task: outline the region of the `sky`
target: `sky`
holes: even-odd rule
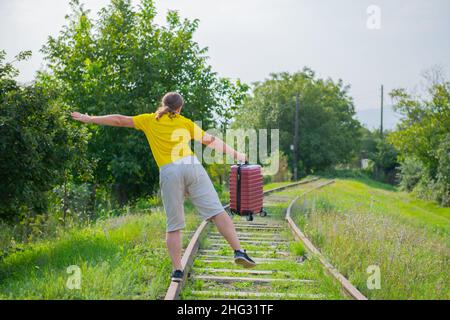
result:
[[[296,72],[306,66],[312,68],[322,78],[340,79],[351,86],[350,93],[359,112],[375,109],[380,105],[380,85],[384,84],[386,92],[399,87],[413,89],[421,82],[420,73],[434,65],[441,65],[448,75],[450,65],[450,1],[444,0],[244,0],[156,0],[156,6],[158,11],[157,22],[164,25],[167,10],[178,10],[182,17],[200,19],[200,25],[194,39],[203,47],[209,47],[210,64],[220,76],[241,80],[248,83],[262,81],[272,73],[285,71]],[[43,58],[39,50],[50,35],[57,35],[65,21],[64,16],[69,13],[68,0],[0,0],[0,49],[6,50],[10,58],[21,50],[33,50],[33,59],[17,64],[22,74],[17,78],[23,82],[32,81],[37,70],[43,67]],[[80,0],[91,10],[94,17],[100,8],[108,4],[108,0]],[[385,105],[390,106],[390,98],[386,95]],[[371,11],[374,5],[376,11]],[[132,4],[140,3],[136,0]]]

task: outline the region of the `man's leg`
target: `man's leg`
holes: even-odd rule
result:
[[[236,263],[245,267],[248,268],[256,266],[256,264],[242,249],[233,223],[229,215],[225,212],[212,183],[204,168],[200,165],[191,170],[193,175],[191,178],[192,183],[188,184],[189,193],[193,203],[205,219],[212,220],[220,233],[234,250],[234,258]],[[214,214],[218,212],[220,214]]]
[[[234,250],[241,250],[240,242],[237,235],[234,225],[231,219],[225,211],[221,213],[211,218],[211,219],[215,224],[217,228],[220,233],[226,240]]]
[[[175,230],[177,231],[167,232],[166,235],[166,242],[171,259],[173,267],[173,270],[182,270],[181,261],[182,246],[181,235],[181,230]]]
[[[234,258],[236,263],[246,268],[251,268],[256,266],[256,263],[249,257],[245,251],[242,251],[238,237],[233,223],[227,212],[223,212],[211,218],[217,227],[217,228],[222,235],[227,241],[234,250]]]
[[[162,196],[162,200],[166,214],[166,222],[167,226],[166,233],[166,242],[168,250],[173,266],[174,271],[182,269],[181,262],[181,249],[182,251],[181,230],[185,227],[184,206],[183,208],[184,198],[184,189],[182,177],[179,171],[182,167],[175,165],[168,165],[161,168],[160,173],[160,185]]]

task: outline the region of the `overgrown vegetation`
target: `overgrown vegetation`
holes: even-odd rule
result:
[[[395,191],[390,186],[375,182],[369,185],[363,180],[339,180],[334,184],[313,193],[298,201],[294,209],[294,219],[312,240],[339,270],[343,274],[367,296],[372,299],[450,299],[450,292],[448,271],[448,263],[450,256],[449,240],[450,230],[450,210],[425,201],[417,200],[405,193]],[[380,267],[381,288],[369,290],[366,283],[369,276],[366,269],[372,265]]]
[[[358,160],[362,161],[363,158],[367,161],[366,166],[361,168],[363,173],[376,180],[387,183],[393,184],[393,185],[397,183],[397,176],[399,163],[398,162],[398,151],[385,139],[385,135],[382,136],[378,130],[370,131],[364,128],[362,128],[361,148]],[[362,165],[358,163],[354,166],[358,168]]]
[[[401,171],[400,175],[401,185],[406,191],[413,191],[422,198],[436,201],[444,206],[450,206],[450,82],[445,79],[440,69],[432,68],[425,73],[426,86],[424,95],[416,95],[408,93],[406,89],[399,89],[392,91],[391,96],[395,102],[395,110],[404,116],[397,129],[388,136],[389,142],[399,150],[399,158],[401,162]]]
[[[136,214],[125,214],[120,216],[102,220],[83,228],[75,227],[60,232],[57,238],[42,240],[24,246],[0,260],[0,299],[155,299],[162,298],[170,281],[171,264],[165,246],[165,213],[158,211],[143,210],[141,203],[141,210],[135,209]],[[67,268],[72,265],[77,266],[81,273],[81,289],[70,289],[66,284],[71,275]],[[184,237],[188,241],[189,233],[198,226],[200,216],[191,210],[187,210],[187,227]],[[145,209],[151,209],[148,205]]]
[[[77,179],[82,180],[89,175],[83,153],[87,148],[88,132],[83,128],[79,128],[65,118],[67,109],[52,102],[56,94],[53,90],[47,90],[38,84],[25,86],[19,85],[14,78],[19,73],[10,62],[5,62],[6,55],[5,51],[0,51],[0,193],[0,220],[18,223],[21,219],[33,217],[46,211],[49,201],[48,193],[55,186],[64,184],[67,180],[67,176],[73,171],[78,171]],[[30,52],[23,52],[17,56],[15,60],[23,60],[30,56]]]
[[[5,62],[6,53],[0,50],[0,175],[0,220],[10,232],[16,242],[30,241],[55,234],[54,230],[61,226],[84,225],[104,216],[121,214],[126,207],[139,199],[154,195],[158,190],[158,170],[142,133],[129,129],[79,125],[68,118],[71,110],[93,114],[120,113],[130,115],[153,112],[157,108],[160,97],[168,91],[176,90],[183,94],[186,103],[183,113],[196,121],[202,121],[203,128],[222,127],[232,118],[233,111],[243,98],[247,87],[238,81],[234,82],[218,77],[207,63],[207,49],[199,46],[193,39],[199,21],[182,19],[177,12],[168,12],[165,26],[155,23],[156,10],[152,0],[142,0],[139,7],[133,7],[130,0],[113,0],[100,11],[98,20],[92,19],[89,11],[77,0],[71,0],[71,12],[67,17],[67,23],[56,37],[49,37],[43,48],[46,69],[39,71],[35,81],[28,85],[19,85],[15,79],[18,73],[13,64],[30,56],[31,52],[20,53],[13,62]],[[220,190],[225,181],[216,179],[216,185]]]

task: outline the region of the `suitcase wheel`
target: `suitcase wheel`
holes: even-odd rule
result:
[[[253,215],[249,214],[251,215],[247,215],[246,218],[247,221],[253,221]]]
[[[261,217],[266,217],[267,215],[267,211],[264,209],[263,209],[260,214]]]

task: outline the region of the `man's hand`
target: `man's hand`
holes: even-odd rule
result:
[[[79,121],[85,123],[91,123],[91,118],[90,116],[86,114],[82,114],[78,112],[72,112],[71,115],[74,120]]]

